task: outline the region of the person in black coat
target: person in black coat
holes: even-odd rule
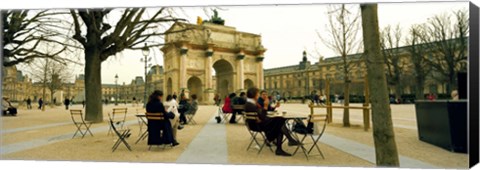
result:
[[[283,137],[282,128],[285,124],[285,119],[281,118],[267,118],[267,110],[262,108],[267,106],[262,106],[257,102],[259,97],[259,89],[254,87],[247,90],[247,101],[245,105],[245,112],[257,112],[260,120],[260,127],[265,133],[267,140],[268,145],[271,142],[275,142],[276,148],[275,154],[282,156],[292,156],[288,153],[282,149],[282,145]],[[249,120],[245,123],[256,123]],[[270,101],[264,101],[267,103]]]
[[[173,135],[173,131],[170,120],[176,116],[171,112],[167,112],[161,100],[163,96],[163,91],[155,90],[150,96],[146,108],[147,113],[164,113],[164,120],[148,120],[148,145],[173,144],[172,146],[180,145],[176,140]]]
[[[182,94],[181,97],[181,98],[179,102],[179,106],[178,111],[180,114],[180,124],[182,125],[187,124],[187,120],[185,114],[189,109],[189,105],[190,106],[187,99],[186,100],[186,96]]]
[[[70,100],[67,98],[65,98],[64,103],[66,109],[67,111],[70,104]]]

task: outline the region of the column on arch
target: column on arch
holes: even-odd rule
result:
[[[264,89],[264,79],[263,66],[263,62],[264,56],[262,55],[258,55],[256,59],[257,63],[257,76],[258,88],[260,89]]]
[[[237,87],[238,87],[237,91],[240,92],[244,90],[244,61],[245,55],[243,51],[240,51],[237,55],[237,74]]]
[[[186,90],[187,88],[186,78],[187,76],[187,53],[189,49],[185,46],[182,46],[180,50],[180,55],[181,53],[180,60],[180,70],[179,81],[179,85],[180,91],[182,90]]]

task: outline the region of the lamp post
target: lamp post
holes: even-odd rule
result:
[[[142,47],[142,52],[144,56],[143,63],[144,61],[145,67],[145,76],[144,93],[144,99],[143,103],[144,102],[143,106],[144,108],[146,107],[147,93],[147,86],[148,88],[147,83],[148,83],[147,76],[147,62],[148,62],[147,58],[150,52],[149,47],[148,49],[146,42],[143,48]]]
[[[118,89],[118,74],[116,74],[115,77],[115,83],[116,93],[115,104],[117,107],[118,104],[119,96],[118,92],[119,94]]]

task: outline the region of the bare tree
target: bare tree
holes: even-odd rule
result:
[[[101,63],[110,57],[126,49],[141,49],[144,42],[153,38],[165,35],[167,32],[157,29],[163,23],[170,23],[178,21],[182,21],[184,19],[176,18],[170,14],[171,8],[161,8],[155,11],[153,15],[147,15],[146,8],[128,8],[124,9],[118,9],[120,16],[116,22],[112,23],[107,21],[111,12],[117,12],[112,9],[93,9],[69,10],[73,19],[74,31],[73,38],[84,48],[85,66],[86,111],[86,120],[97,122],[101,122],[103,118],[101,98],[102,93],[101,88]],[[154,47],[162,45],[161,43],[153,43],[147,47]]]
[[[424,92],[425,82],[430,71],[430,66],[428,62],[427,64],[427,59],[426,55],[427,51],[427,43],[420,37],[425,36],[425,31],[423,25],[413,25],[410,29],[409,34],[406,39],[406,44],[408,45],[407,50],[410,54],[410,60],[412,64],[413,75],[415,82],[414,81],[415,87],[415,93],[416,99],[424,99]]]
[[[344,106],[349,106],[350,83],[351,81],[349,75],[353,67],[352,62],[346,56],[353,53],[358,53],[361,49],[361,42],[358,35],[360,30],[359,24],[360,20],[360,16],[359,12],[353,13],[351,10],[347,9],[345,4],[338,6],[331,6],[328,13],[329,17],[329,23],[327,27],[327,31],[329,35],[329,38],[322,36],[318,31],[317,33],[320,38],[324,43],[327,47],[331,49],[341,56],[342,60],[342,63],[340,68],[340,72],[344,81]],[[345,107],[344,111],[343,124],[346,128],[350,126],[349,115],[349,109]]]
[[[67,30],[69,28],[61,26],[62,20],[55,16],[63,14],[58,12],[54,12],[47,10],[38,11],[20,10],[8,10],[6,11],[2,11],[3,35],[2,41],[3,47],[3,66],[6,67],[12,66],[21,63],[28,63],[32,61],[36,58],[48,58],[55,61],[60,62],[65,64],[68,61],[72,61],[65,58],[61,58],[57,56],[61,53],[68,49],[69,45],[64,42],[63,40],[61,31]],[[61,45],[61,47],[47,53],[44,48],[39,48],[45,44],[54,44]]]
[[[384,28],[384,29],[381,33],[381,40],[382,54],[383,54],[387,70],[386,71],[388,84],[394,88],[395,98],[400,98],[403,92],[402,79],[404,73],[404,69],[406,65],[402,60],[400,54],[400,50],[401,34],[401,30],[400,25],[397,24],[393,30],[390,25]]]
[[[427,60],[432,67],[432,74],[440,82],[447,82],[446,86],[447,94],[450,94],[453,89],[457,89],[457,72],[466,70],[468,43],[468,34],[469,30],[468,15],[468,11],[465,10],[453,11],[453,20],[451,14],[442,14],[429,18],[426,34],[422,37],[427,43],[429,50],[429,60]]]
[[[34,81],[42,84],[42,97],[45,101],[47,93],[46,90],[48,89],[50,93],[50,102],[53,103],[54,95],[58,90],[62,89],[64,83],[68,81],[70,74],[66,68],[66,65],[64,65],[48,58],[38,59],[34,61],[29,63],[28,68],[29,66],[28,72],[31,76]]]
[[[361,6],[363,34],[363,41],[365,49],[364,53],[365,55],[365,61],[367,68],[367,73],[369,84],[369,90],[373,92],[370,96],[372,107],[372,111],[373,133],[375,149],[376,161],[377,166],[399,166],[399,161],[392,121],[390,106],[388,102],[388,94],[385,71],[383,58],[381,53],[379,28],[378,23],[378,19],[377,4],[362,4]]]

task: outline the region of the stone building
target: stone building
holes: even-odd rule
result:
[[[18,70],[17,70],[16,66],[12,66],[7,68],[3,67],[2,70],[2,78],[3,76],[2,85],[2,94],[4,97],[8,97],[10,101],[21,101],[25,100],[30,97],[32,97],[30,93],[32,90],[32,80],[26,75],[24,75],[22,71]]]
[[[302,59],[298,65],[294,65],[269,69],[265,69],[265,89],[272,95],[279,95],[287,98],[300,98],[314,94],[322,95],[327,93],[331,95],[337,94],[340,95],[343,93],[344,75],[342,71],[343,65],[343,61],[340,56],[328,58],[320,58],[319,61],[313,64],[307,59],[305,51],[303,52]],[[349,71],[350,89],[350,95],[364,96],[364,82],[366,74],[366,66],[361,54],[354,54],[346,56],[351,70]],[[409,58],[409,54],[405,47],[400,47],[398,50],[400,58],[400,62],[404,66],[402,71],[403,81],[399,84],[403,87],[402,94],[414,94],[415,87],[413,76],[413,68]],[[425,83],[424,89],[424,93],[446,94],[446,83],[440,83],[435,79],[428,77]],[[325,83],[328,78],[330,81],[330,92],[325,92]],[[394,94],[394,88],[389,86],[390,94]]]

